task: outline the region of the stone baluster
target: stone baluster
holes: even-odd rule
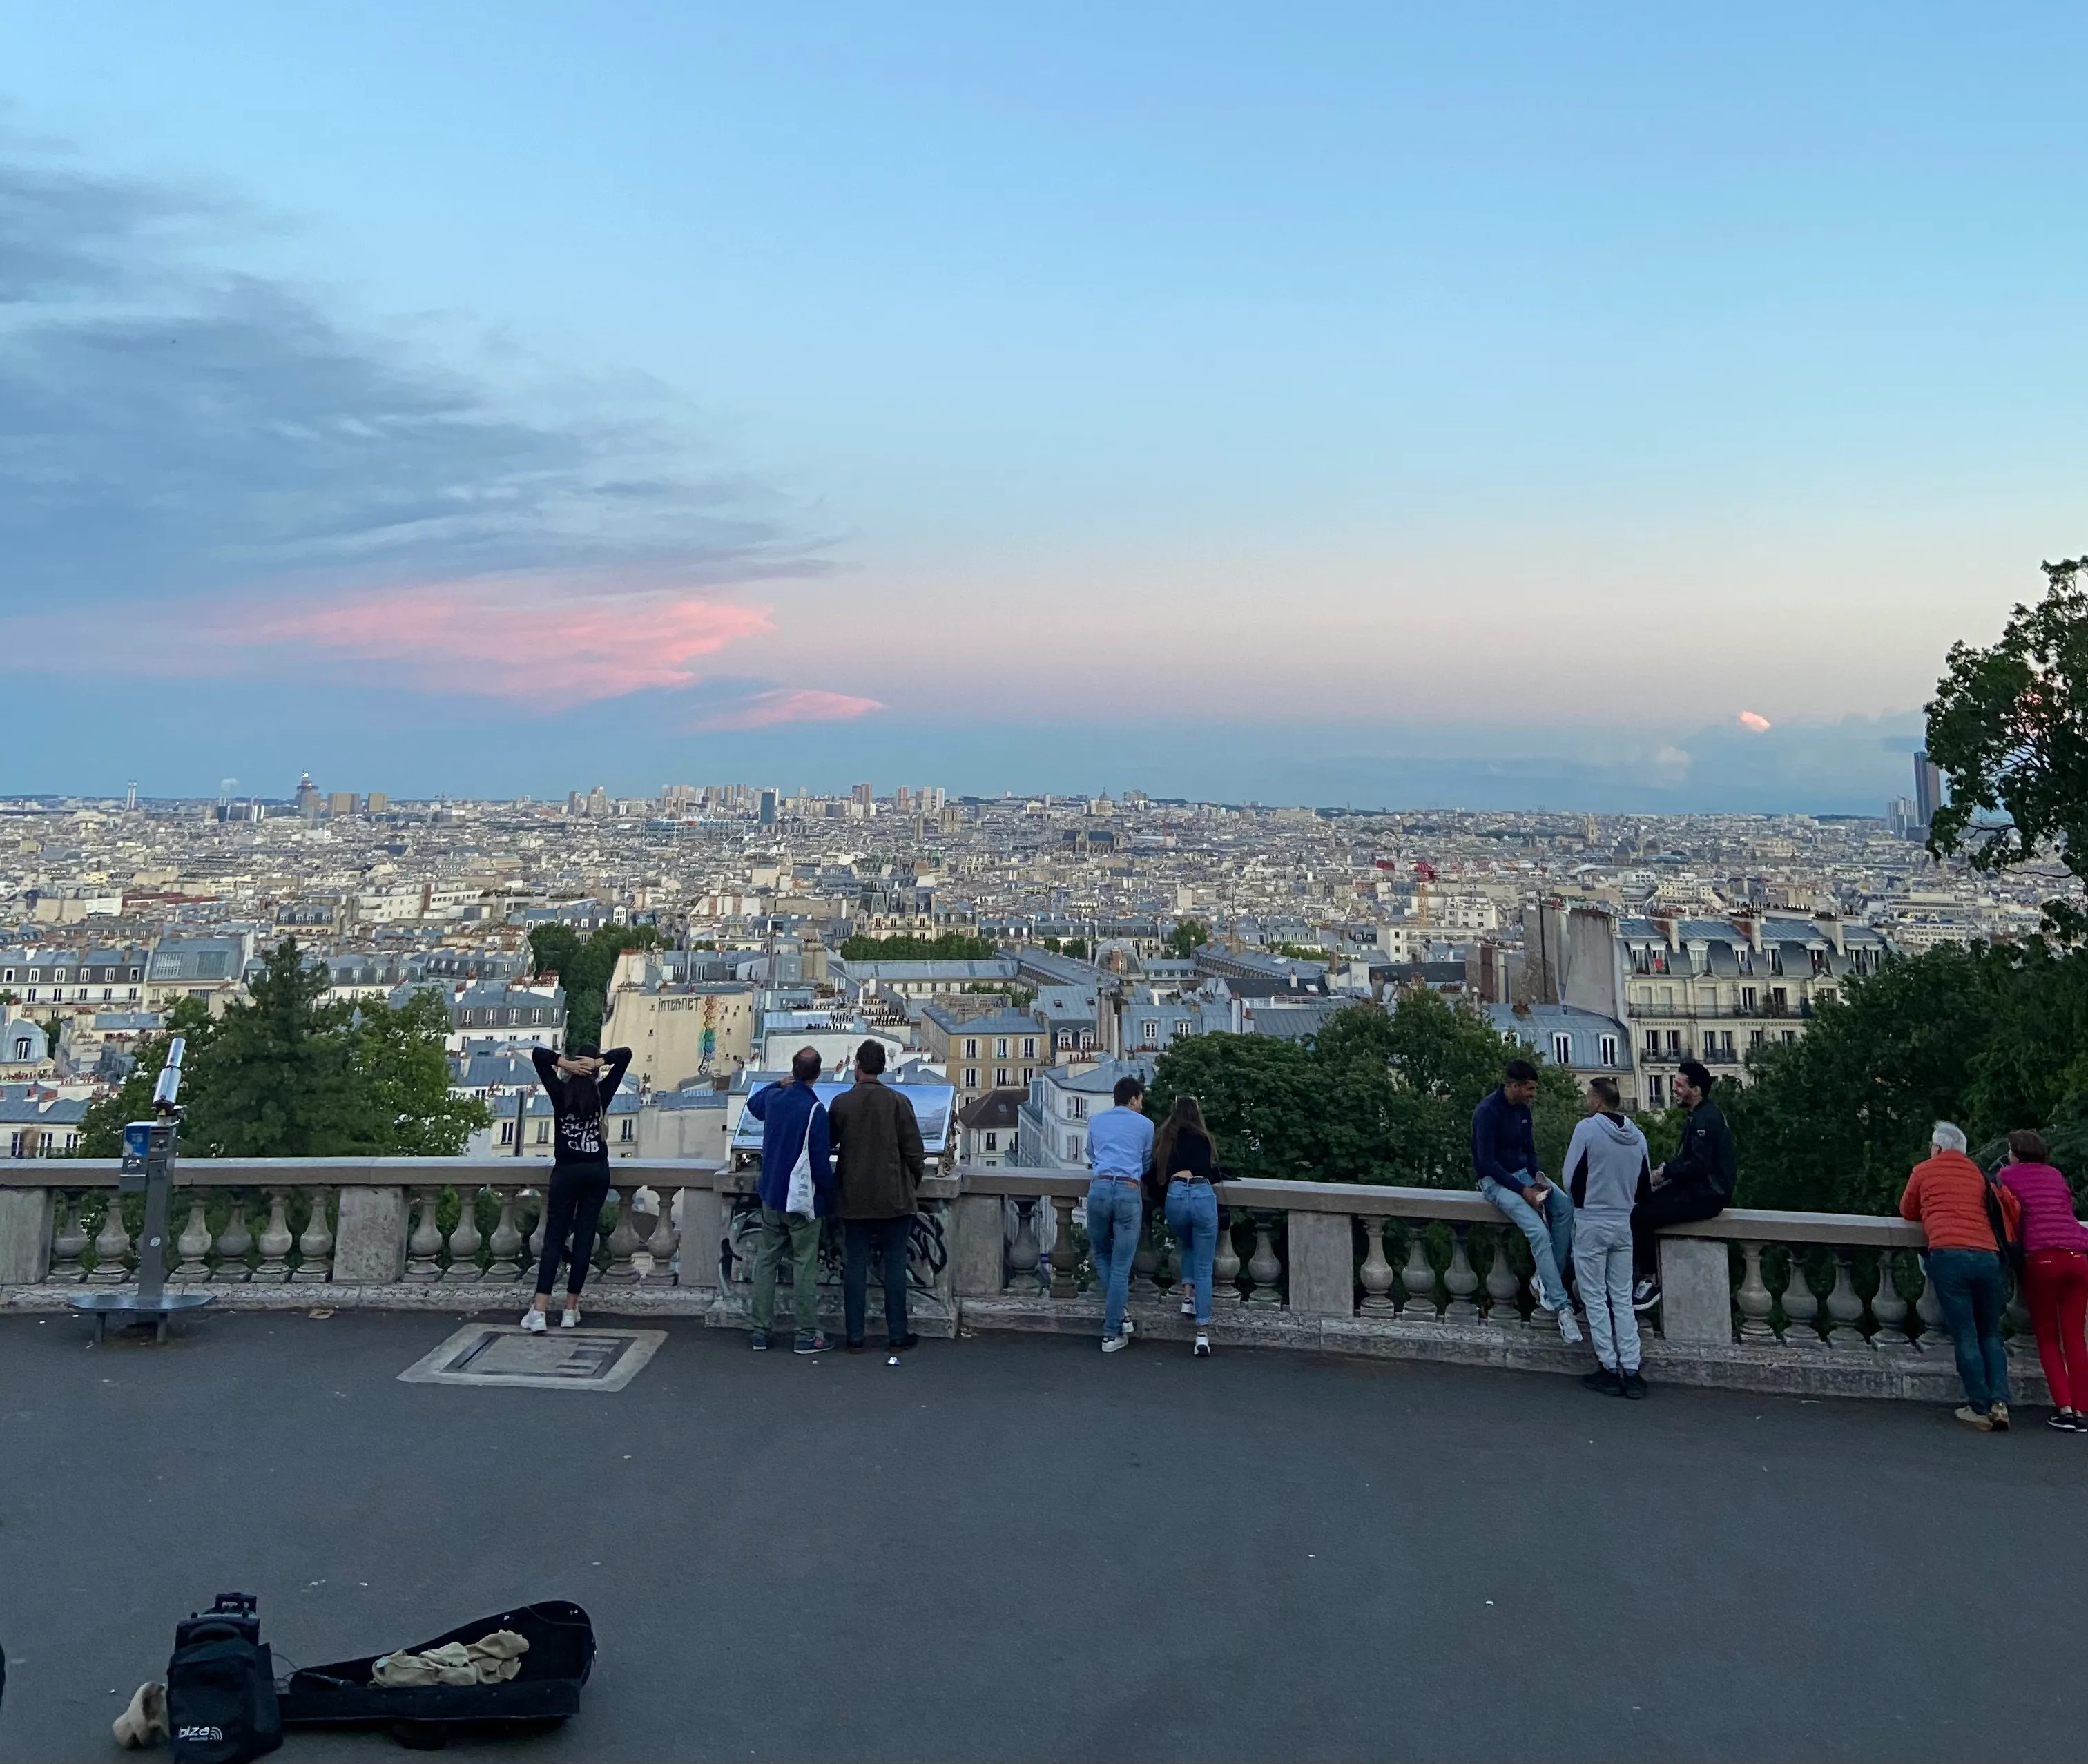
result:
[[[1394,1315],[1394,1304],[1390,1295],[1395,1274],[1385,1257],[1383,1231],[1386,1220],[1376,1215],[1363,1215],[1358,1218],[1364,1235],[1366,1252],[1358,1275],[1363,1295],[1359,1308],[1362,1315],[1384,1317]]]
[[[1872,1347],[1884,1352],[1903,1354],[1911,1351],[1905,1328],[1910,1307],[1898,1291],[1894,1279],[1894,1253],[1889,1248],[1880,1250],[1878,1259],[1878,1286],[1871,1302],[1871,1312],[1877,1329],[1872,1338]]]
[[[1804,1246],[1795,1244],[1789,1247],[1789,1278],[1781,1299],[1787,1321],[1784,1340],[1786,1347],[1814,1348],[1824,1345],[1815,1323],[1820,1304],[1808,1280],[1804,1266]]]
[[[532,1273],[541,1261],[547,1222],[547,1197],[543,1191],[528,1191],[534,1199],[533,1226],[528,1240],[528,1256],[525,1273]]]
[[[1491,1252],[1484,1284],[1488,1300],[1484,1321],[1492,1328],[1521,1327],[1523,1321],[1517,1301],[1520,1282],[1510,1259],[1509,1240],[1505,1228],[1495,1228],[1489,1233]]]
[[[1035,1227],[1037,1202],[1033,1197],[1014,1200],[1016,1218],[1014,1233],[1005,1250],[1005,1284],[1009,1287],[1025,1288],[1035,1281],[1041,1256]]]
[[[490,1282],[512,1282],[520,1277],[523,1237],[516,1219],[519,1203],[517,1190],[504,1188],[497,1191],[498,1216],[487,1241],[491,1259],[484,1275]]]
[[[1437,1276],[1427,1257],[1425,1223],[1415,1220],[1408,1225],[1408,1257],[1400,1276],[1406,1297],[1397,1320],[1403,1324],[1435,1323],[1437,1316],[1435,1300]]]
[[[234,1191],[229,1200],[229,1213],[226,1226],[216,1238],[217,1261],[213,1278],[220,1282],[240,1282],[250,1280],[252,1274],[246,1258],[253,1248],[253,1237],[246,1218],[246,1200],[243,1191]]]
[[[1859,1328],[1864,1307],[1854,1287],[1850,1255],[1846,1249],[1835,1251],[1836,1278],[1825,1302],[1830,1321],[1826,1345],[1831,1348],[1845,1351],[1862,1348],[1868,1345]]]
[[[1243,1302],[1238,1285],[1243,1266],[1232,1238],[1230,1216],[1224,1207],[1220,1208],[1220,1223],[1214,1248],[1213,1272],[1213,1303]]]
[[[190,1190],[190,1210],[188,1221],[175,1241],[179,1259],[170,1278],[178,1282],[189,1284],[208,1282],[212,1275],[207,1259],[212,1243],[207,1221],[205,1197],[202,1190]]]
[[[256,1281],[272,1283],[286,1281],[289,1278],[289,1254],[295,1242],[287,1222],[289,1194],[280,1188],[264,1191],[269,1215],[257,1240],[262,1259],[253,1276]]]
[[[1247,1263],[1247,1277],[1252,1283],[1247,1301],[1254,1306],[1267,1308],[1280,1307],[1282,1300],[1277,1287],[1283,1269],[1273,1245],[1273,1231],[1276,1214],[1258,1212],[1252,1217],[1256,1235],[1256,1245]]]
[[[2004,1320],[2007,1333],[2005,1338],[2005,1353],[2012,1358],[2031,1364],[2038,1364],[2034,1327],[2026,1304],[2022,1277],[2009,1272],[2005,1261],[2004,1277],[2009,1287]]]
[[[1453,1251],[1451,1261],[1444,1280],[1450,1295],[1444,1321],[1461,1325],[1477,1323],[1480,1314],[1472,1296],[1479,1284],[1469,1258],[1468,1246],[1469,1226],[1459,1222],[1453,1226]]]
[[[1143,1219],[1141,1232],[1132,1261],[1132,1277],[1128,1291],[1134,1298],[1148,1294],[1157,1284],[1161,1258],[1153,1230],[1156,1216],[1149,1211]]]
[[[306,1225],[297,1238],[298,1264],[291,1278],[295,1283],[326,1282],[332,1278],[334,1234],[330,1225],[328,1210],[330,1191],[323,1187],[308,1189],[309,1212]]]
[[[1917,1256],[1915,1270],[1922,1283],[1913,1308],[1918,1328],[1914,1345],[1917,1351],[1954,1355],[1953,1346],[1943,1324],[1940,1304],[1933,1282],[1928,1276],[1925,1263]]]
[[[409,1282],[430,1282],[440,1278],[439,1257],[443,1241],[435,1219],[440,1191],[421,1190],[413,1192],[413,1222],[408,1240],[404,1278]]]
[[[646,1277],[648,1282],[662,1286],[675,1284],[674,1255],[678,1240],[674,1214],[678,1191],[667,1189],[658,1193],[658,1210],[651,1231],[644,1244],[652,1265]]]
[[[78,1283],[84,1278],[83,1258],[89,1240],[81,1221],[83,1197],[78,1192],[66,1191],[59,1198],[62,1210],[53,1234],[49,1269],[45,1278],[52,1283],[67,1284]]]
[[[96,1264],[89,1279],[96,1285],[121,1284],[127,1277],[126,1261],[132,1242],[124,1220],[122,1193],[110,1190],[102,1223],[94,1241]]]
[[[1761,1268],[1764,1244],[1758,1241],[1744,1241],[1740,1244],[1744,1265],[1743,1279],[1735,1295],[1740,1317],[1739,1336],[1744,1344],[1771,1344],[1777,1339],[1771,1320],[1775,1299],[1763,1282]]]
[[[1071,1298],[1076,1295],[1079,1252],[1074,1237],[1072,1215],[1075,1201],[1072,1197],[1054,1196],[1051,1201],[1055,1214],[1056,1231],[1050,1256],[1052,1297]]]
[[[449,1260],[445,1278],[452,1282],[477,1282],[483,1277],[477,1259],[483,1240],[477,1219],[481,1189],[477,1187],[459,1187],[460,1209],[457,1221],[448,1239]]]
[[[632,1194],[627,1191],[620,1191],[617,1203],[617,1218],[605,1240],[610,1265],[602,1277],[606,1283],[622,1286],[635,1285],[640,1278],[634,1258],[641,1242],[632,1222]]]

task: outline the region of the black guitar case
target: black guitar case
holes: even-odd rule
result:
[[[568,1602],[550,1600],[476,1619],[404,1650],[416,1652],[453,1642],[473,1643],[495,1629],[514,1630],[529,1642],[515,1678],[504,1681],[469,1686],[383,1687],[371,1684],[372,1670],[383,1653],[295,1671],[278,1695],[283,1725],[289,1728],[389,1728],[400,1744],[438,1749],[453,1737],[512,1736],[553,1726],[579,1711],[580,1689],[590,1674],[596,1645],[590,1620],[583,1608]]]

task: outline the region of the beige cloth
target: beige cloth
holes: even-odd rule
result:
[[[413,1688],[440,1685],[461,1687],[514,1679],[520,1671],[520,1657],[528,1651],[529,1642],[519,1633],[504,1629],[494,1631],[472,1644],[450,1643],[417,1653],[402,1651],[380,1657],[373,1667],[373,1685],[391,1688]]]

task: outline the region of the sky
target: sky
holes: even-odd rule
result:
[[[1923,709],[1953,641],[1991,642],[2047,559],[2088,550],[2086,136],[2073,116],[2088,19],[2077,8],[1513,6],[473,5],[0,4],[0,791],[287,794],[297,779],[403,796],[654,791],[668,781],[1152,794],[1352,807],[1872,811],[1909,791]]]

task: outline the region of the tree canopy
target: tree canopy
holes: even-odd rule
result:
[[[853,961],[884,961],[932,960],[987,960],[999,953],[991,940],[955,931],[947,931],[929,937],[905,933],[879,937],[858,934],[845,940],[839,952],[844,959]]]
[[[603,925],[584,940],[569,924],[551,923],[537,927],[528,934],[536,972],[557,972],[567,1000],[566,1045],[598,1044],[607,1003],[607,991],[618,956],[627,949],[658,948],[663,940],[654,927]]]
[[[1470,1185],[1469,1139],[1471,1111],[1500,1079],[1510,1051],[1483,1017],[1423,988],[1406,991],[1391,1011],[1362,1001],[1338,1010],[1316,1037],[1298,1043],[1258,1035],[1208,1034],[1178,1041],[1159,1057],[1149,1111],[1159,1120],[1179,1094],[1196,1095],[1218,1141],[1224,1165],[1241,1178],[1349,1181],[1435,1187]],[[1574,1085],[1564,1070],[1542,1067],[1535,1109],[1540,1161],[1555,1174],[1578,1110]]]
[[[1194,918],[1187,918],[1178,923],[1166,940],[1170,954],[1176,959],[1187,960],[1193,958],[1198,948],[1209,942],[1212,930],[1207,923]]]
[[[1927,715],[1928,752],[1949,782],[1949,801],[1933,813],[1928,846],[1937,854],[1960,853],[1977,869],[1991,871],[2056,852],[2077,876],[2088,880],[2088,588],[2082,584],[2087,557],[2043,564],[2048,589],[2039,604],[2015,606],[1998,642],[1989,649],[1954,644]],[[2055,923],[2077,935],[2088,927],[2077,909],[2056,902],[2049,911]]]
[[[396,1009],[378,1001],[326,1003],[327,973],[307,965],[293,939],[269,952],[264,972],[251,983],[252,1003],[232,1005],[215,1019],[199,1002],[182,1000],[170,1012],[166,1034],[141,1043],[135,1067],[118,1093],[88,1110],[79,1148],[81,1156],[118,1156],[123,1123],[149,1115],[152,1085],[173,1034],[187,1037],[182,1093],[184,1146],[194,1155],[263,1157],[459,1155],[470,1132],[490,1119],[482,1102],[452,1095],[443,1042],[449,1017],[439,996],[422,991]]]

